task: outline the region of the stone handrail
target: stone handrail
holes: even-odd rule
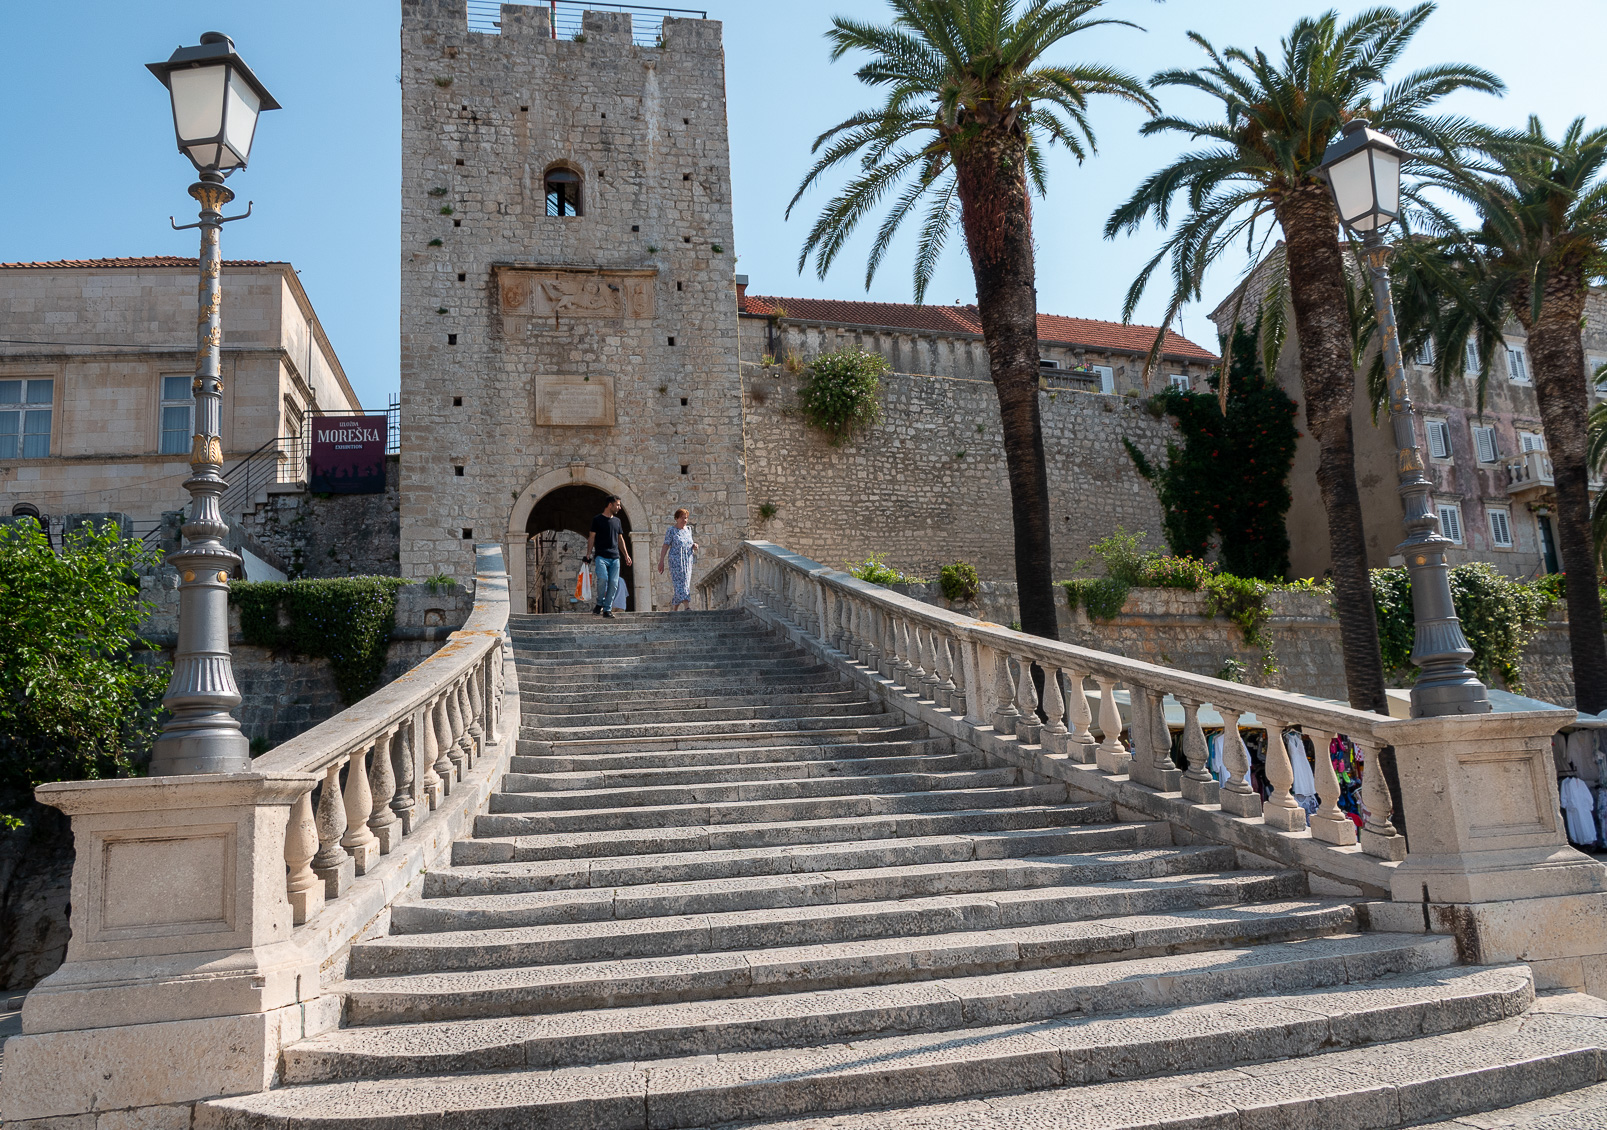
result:
[[[286,889],[295,925],[305,924],[330,900],[338,898],[382,856],[390,854],[452,790],[488,744],[500,741],[500,705],[503,701],[504,633],[509,616],[508,581],[499,546],[476,546],[475,604],[468,620],[440,649],[402,676],[337,715],[253,761],[252,771],[267,774],[307,774],[309,785],[291,807],[285,839]]]
[[[1286,832],[1309,830],[1314,840],[1341,848],[1358,844],[1357,828],[1339,808],[1340,786],[1328,756],[1314,758],[1319,811],[1309,816],[1291,792],[1294,775],[1282,734],[1295,726],[1310,735],[1321,753],[1340,734],[1373,751],[1388,743],[1377,730],[1388,718],[1334,703],[1271,689],[1256,688],[1032,636],[924,604],[765,542],[746,542],[706,574],[699,584],[705,608],[757,602],[887,679],[978,726],[1040,748],[1045,756],[1096,765],[1104,774],[1127,778]],[[1405,858],[1405,841],[1391,822],[1391,798],[1380,773],[1367,773],[1362,784],[1366,821],[1358,840],[1364,853],[1392,861]],[[1199,714],[1207,704],[1222,717],[1228,783],[1220,785],[1207,767],[1207,746]],[[1266,731],[1266,774],[1274,789],[1267,802],[1245,781],[1251,762],[1240,732],[1246,728]],[[1183,708],[1183,749],[1189,768],[1180,771],[1171,757],[1171,734],[1162,709],[1168,695]],[[1126,722],[1114,694],[1119,683],[1130,691]],[[1086,687],[1090,679],[1097,688],[1097,720]],[[1042,700],[1032,672],[1041,671]]]

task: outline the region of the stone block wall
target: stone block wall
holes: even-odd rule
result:
[[[985,581],[1014,579],[1013,532],[997,396],[990,380],[893,374],[883,378],[882,421],[835,448],[796,414],[796,376],[779,369],[748,371],[744,418],[748,469],[747,500],[755,535],[835,567],[883,552],[889,565],[934,582],[940,565],[962,559],[974,564]],[[1070,577],[1092,543],[1122,524],[1130,532],[1148,532],[1147,546],[1163,550],[1162,517],[1155,490],[1137,473],[1120,440],[1125,435],[1150,457],[1160,457],[1176,431],[1168,419],[1153,417],[1139,398],[1060,390],[1039,393],[1050,480],[1055,576]],[[761,507],[774,506],[774,516],[765,520]]]
[[[361,575],[400,576],[400,465],[397,455],[386,458],[386,488],[383,493],[318,495],[303,491],[271,494],[246,517],[242,529],[285,562],[291,579]]]
[[[403,0],[402,21],[401,574],[412,578],[466,569],[475,539],[525,535],[539,498],[560,485],[585,484],[623,497],[638,549],[657,545],[677,505],[694,509],[707,563],[718,561],[746,534],[741,401],[732,282],[734,252],[722,49],[718,22],[665,18],[661,46],[633,46],[628,15],[586,12],[586,42],[551,39],[544,7],[507,7],[499,36],[468,31],[464,0]],[[581,215],[547,216],[544,180],[555,167],[580,176]]]

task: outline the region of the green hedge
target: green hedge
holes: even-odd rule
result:
[[[1508,689],[1522,693],[1521,652],[1544,621],[1559,586],[1547,577],[1533,583],[1517,582],[1501,574],[1488,563],[1479,562],[1453,566],[1449,576],[1454,605],[1469,644],[1475,654],[1468,664],[1486,683],[1499,674]],[[1372,570],[1371,576],[1384,668],[1408,679],[1417,673],[1410,660],[1414,633],[1410,578],[1406,568]]]
[[[407,582],[397,577],[358,577],[270,582],[238,582],[230,585],[230,601],[240,608],[242,635],[249,644],[329,660],[342,701],[351,706],[379,687],[395,622],[396,590]]]

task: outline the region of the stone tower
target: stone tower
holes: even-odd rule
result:
[[[500,35],[469,30],[464,0],[402,0],[401,571],[405,577],[466,573],[474,540],[507,542],[517,610],[524,610],[530,533],[585,529],[607,493],[622,496],[636,569],[627,575],[634,610],[668,605],[667,579],[648,575],[674,508],[689,507],[700,546],[699,569],[713,565],[744,536],[746,517],[723,53],[718,22],[665,18],[656,46],[634,46],[630,15],[587,11],[581,37],[554,40],[546,6],[502,5]]]

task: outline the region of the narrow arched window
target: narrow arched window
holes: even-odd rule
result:
[[[581,196],[581,177],[576,172],[563,168],[555,168],[545,174],[546,215],[566,217],[582,215]]]

